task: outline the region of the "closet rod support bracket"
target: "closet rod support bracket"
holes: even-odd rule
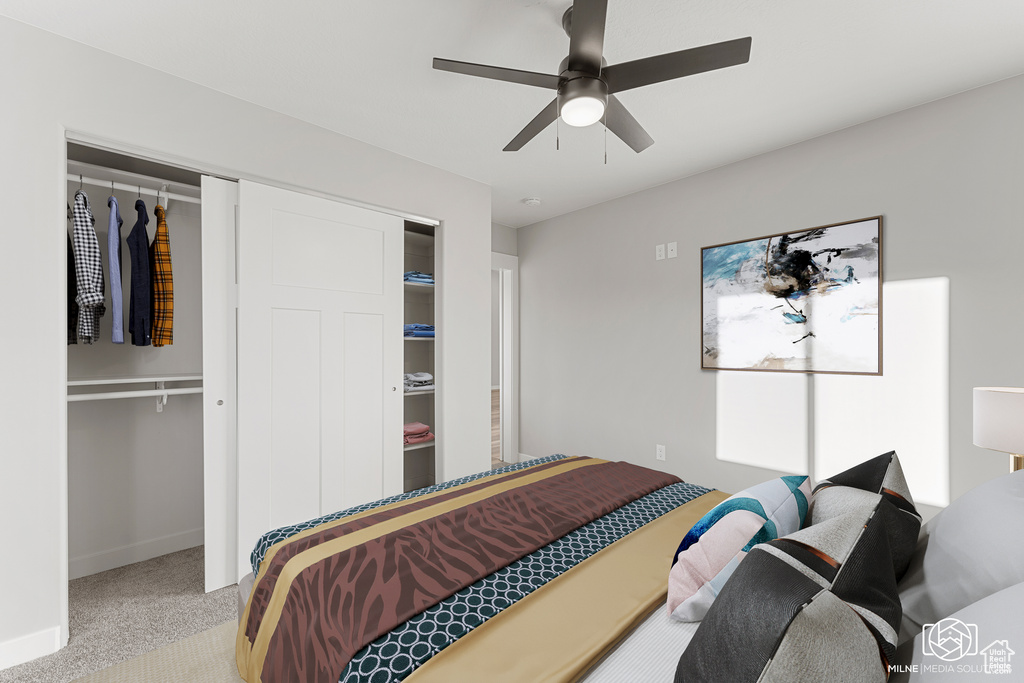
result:
[[[163,394],[163,395],[156,397],[156,409],[157,413],[163,413],[163,408],[167,403],[168,398],[168,394]],[[156,381],[156,390],[161,390],[165,389],[165,382],[161,381]]]

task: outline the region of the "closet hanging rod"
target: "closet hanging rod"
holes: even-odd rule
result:
[[[91,386],[117,384],[125,384],[163,382],[199,381],[204,378],[201,374],[184,375],[146,376],[126,376],[102,378],[80,379],[69,379],[66,386]]]
[[[142,193],[195,204],[201,204],[201,199],[194,197],[152,188],[144,186],[127,184],[114,181],[106,181],[78,174],[67,173],[67,180],[70,182],[78,182],[95,186],[107,188],[107,187],[128,192]]]
[[[129,398],[162,397],[173,395],[196,394],[203,393],[203,387],[191,387],[189,388],[159,389],[147,390],[91,393],[73,394],[67,396],[67,402],[73,402]]]

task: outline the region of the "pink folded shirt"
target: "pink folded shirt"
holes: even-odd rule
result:
[[[429,432],[430,428],[429,426],[420,422],[413,422],[404,424],[404,436],[411,436],[418,435]]]
[[[404,443],[407,445],[425,442],[433,440],[436,436],[432,433],[428,432],[422,435],[408,436],[404,437]]]
[[[431,433],[428,425],[418,422],[404,424],[404,444],[408,445],[411,444],[426,442],[434,439],[435,435]]]

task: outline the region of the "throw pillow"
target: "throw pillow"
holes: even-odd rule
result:
[[[991,480],[962,495],[941,511],[924,526],[909,568],[899,587],[904,609],[904,625],[910,637],[919,633],[923,625],[935,622],[986,597],[1024,580],[1024,534],[1019,521],[1024,519],[1024,471],[1017,471]]]
[[[882,501],[875,510],[860,508],[752,549],[716,599],[679,661],[675,683],[729,682],[734,683],[788,683],[794,681],[885,682],[888,662],[894,657],[901,613],[885,526],[892,521]]]
[[[884,681],[895,655],[902,612],[896,578],[906,570],[920,527],[920,520],[895,453],[890,451],[821,482],[812,496],[804,528],[781,538],[754,546],[723,588],[679,660],[676,682],[720,681],[762,683],[814,680],[843,682]]]
[[[891,518],[891,525],[886,529],[892,556],[893,569],[898,580],[905,574],[915,547],[921,526],[921,518],[916,509],[896,453],[893,451],[873,458],[820,482],[815,488],[811,500],[806,525],[811,526],[854,510],[863,509],[874,509],[880,500],[886,500],[893,507],[888,513]]]
[[[734,495],[717,505],[690,529],[676,551],[668,582],[668,610],[673,619],[686,622],[701,621],[714,600],[746,554],[755,545],[784,536],[800,529],[807,514],[810,489],[808,476],[786,476],[764,482]]]

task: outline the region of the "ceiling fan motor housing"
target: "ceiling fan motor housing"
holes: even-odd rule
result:
[[[581,75],[566,81],[560,86],[557,92],[559,112],[566,102],[582,97],[588,97],[599,100],[607,106],[608,96],[608,88],[606,83],[599,78]]]

